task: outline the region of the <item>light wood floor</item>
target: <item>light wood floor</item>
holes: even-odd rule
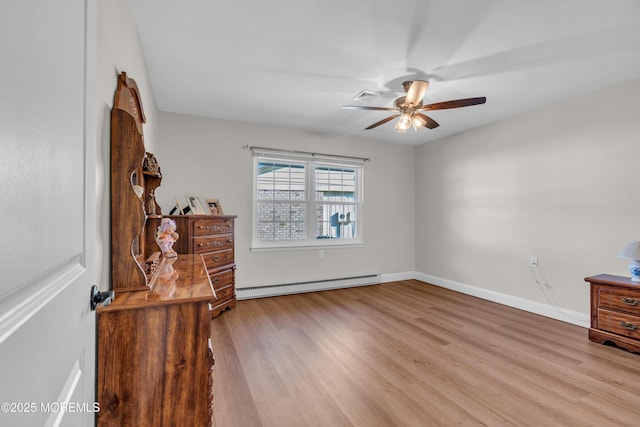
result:
[[[586,329],[411,280],[358,288],[243,301],[238,301],[238,307],[212,320],[212,337],[216,358],[214,376],[216,427],[278,426],[482,426],[640,426],[640,355],[589,342]]]

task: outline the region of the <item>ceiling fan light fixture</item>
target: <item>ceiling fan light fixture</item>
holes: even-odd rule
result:
[[[412,116],[411,112],[407,111],[403,111],[395,127],[396,131],[403,133],[412,126]]]
[[[417,130],[425,126],[426,124],[426,120],[419,116],[414,114],[412,120],[412,124],[414,128],[414,130]]]

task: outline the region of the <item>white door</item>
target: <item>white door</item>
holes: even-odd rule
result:
[[[0,426],[92,426],[95,419],[95,313],[90,310],[90,288],[95,278],[95,96],[96,0],[1,0],[0,5],[0,400]]]

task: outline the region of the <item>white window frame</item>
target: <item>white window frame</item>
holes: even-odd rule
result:
[[[364,247],[363,211],[364,207],[363,189],[364,167],[364,159],[344,158],[337,156],[322,155],[307,153],[292,153],[280,151],[270,151],[266,149],[253,149],[253,192],[252,245],[250,249],[252,252],[286,250],[300,250],[311,249]],[[305,220],[306,240],[285,240],[263,241],[258,239],[258,168],[258,164],[264,161],[271,161],[286,164],[304,164],[305,170],[305,200],[301,201],[306,205],[306,216]],[[321,202],[316,201],[316,166],[324,167],[329,166],[352,168],[356,171],[356,201],[352,202],[356,207],[356,218],[357,234],[356,238],[317,239],[315,235],[316,225],[316,208]],[[338,204],[352,204],[348,202],[338,202]]]

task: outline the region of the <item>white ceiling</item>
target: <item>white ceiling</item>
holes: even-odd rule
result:
[[[159,110],[238,121],[296,128],[315,133],[348,135],[395,143],[417,145],[625,81],[640,78],[640,0],[244,0],[130,0]],[[417,79],[430,80],[424,103],[480,96],[488,97],[485,105],[429,112],[441,127],[398,134],[393,130],[394,121],[365,132],[365,127],[387,116],[389,112],[342,110],[341,105],[391,106],[394,98],[403,94],[402,81]],[[351,99],[363,89],[378,94],[357,103]]]

